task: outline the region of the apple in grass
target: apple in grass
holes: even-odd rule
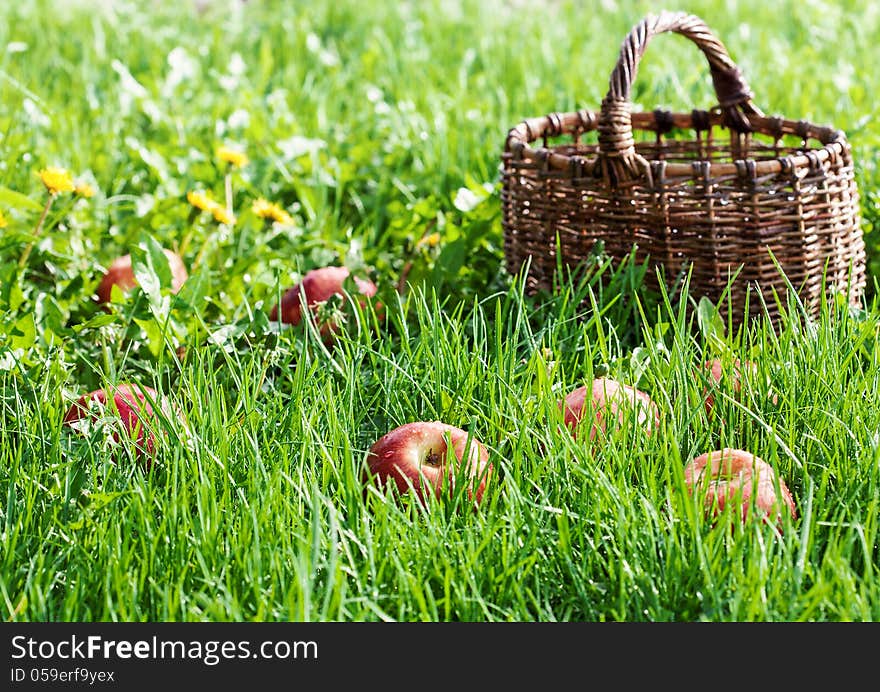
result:
[[[730,367],[726,368],[721,358],[714,358],[707,361],[703,364],[704,370],[711,380],[713,389],[720,386],[723,380],[729,381],[732,392],[736,397],[741,393],[744,371],[753,376],[757,371],[756,363],[748,361],[744,362],[737,358],[732,360]],[[707,413],[710,413],[714,405],[714,395],[710,391],[705,393],[705,405]]]
[[[722,385],[722,382],[728,382],[733,395],[738,398],[741,393],[744,380],[748,376],[753,378],[757,376],[759,366],[753,361],[744,361],[735,357],[727,368],[721,358],[714,358],[703,362],[703,369],[711,381],[711,389],[704,391],[705,406],[707,414],[711,413],[714,406],[715,400],[712,390]],[[778,398],[775,393],[771,395],[771,400],[774,404],[778,403]]]
[[[597,434],[606,432],[610,420],[619,425],[625,424],[629,415],[635,415],[637,424],[642,426],[649,435],[660,422],[659,410],[648,394],[634,387],[606,377],[594,378],[591,384],[573,389],[558,405],[563,413],[564,422],[576,439],[586,434],[589,440],[594,440]],[[589,430],[584,429],[589,423]]]
[[[724,448],[696,456],[684,469],[684,481],[689,493],[702,496],[704,509],[708,517],[716,517],[722,513],[727,505],[732,504],[738,518],[744,522],[752,515],[760,516],[764,520],[781,527],[783,514],[787,512],[795,520],[797,513],[791,493],[783,480],[778,478],[772,466],[760,458],[745,450],[732,448]]]
[[[115,386],[97,389],[82,395],[70,406],[63,419],[63,424],[81,432],[89,425],[110,420],[112,427],[112,436],[115,442],[120,443],[123,435],[135,444],[137,458],[149,469],[159,444],[156,433],[161,427],[160,413],[153,406],[158,405],[163,416],[181,415],[151,387],[132,383],[122,383]]]
[[[103,304],[110,303],[112,288],[116,284],[124,294],[139,285],[134,274],[131,254],[126,254],[117,258],[112,262],[103,276],[96,290],[98,301]],[[172,283],[170,289],[173,293],[177,293],[181,288],[188,277],[188,272],[185,264],[181,256],[170,249],[164,248],[163,252],[167,257],[172,277]]]
[[[479,506],[493,471],[487,448],[463,429],[438,421],[416,421],[399,426],[384,435],[372,444],[368,453],[365,480],[375,482],[382,488],[392,484],[401,495],[411,491],[424,503],[432,496],[441,500],[444,486],[452,496],[455,483],[468,482],[468,498]]]
[[[321,308],[334,297],[345,298],[349,291],[346,282],[351,277],[350,286],[362,307],[366,306],[366,299],[371,299],[377,294],[377,287],[371,280],[353,275],[348,268],[341,266],[326,266],[308,271],[299,283],[287,290],[282,296],[280,303],[272,307],[270,314],[270,320],[292,325],[301,324],[304,306],[315,317],[320,334],[325,341],[330,341],[344,318],[344,312],[339,315],[321,315]],[[377,310],[382,306],[376,303]]]

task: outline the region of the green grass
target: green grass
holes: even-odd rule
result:
[[[874,620],[880,618],[878,507],[880,496],[879,308],[829,309],[814,321],[792,311],[777,332],[759,320],[745,334],[724,334],[693,301],[665,301],[641,289],[639,266],[598,264],[581,284],[560,279],[559,292],[528,297],[503,267],[497,168],[506,130],[527,116],[599,105],[623,36],[655,3],[547,3],[542,7],[500,0],[398,4],[377,2],[289,3],[250,1],[235,11],[216,9],[200,16],[187,3],[93,5],[34,1],[0,7],[0,185],[33,201],[0,192],[0,208],[9,222],[0,243],[0,617],[10,620],[628,620]],[[872,269],[879,260],[876,77],[880,12],[873,2],[772,4],[743,1],[688,3],[721,36],[765,111],[842,127],[853,142]],[[463,493],[428,508],[365,490],[361,475],[368,445],[397,424],[435,418],[467,429],[488,446],[497,473],[478,512],[467,506]],[[764,523],[708,522],[683,486],[683,466],[694,455],[723,446],[748,448],[772,464],[794,494],[799,516],[778,530]],[[358,310],[336,348],[325,349],[308,329],[277,329],[266,316],[279,293],[311,267],[345,261],[378,281],[386,317]],[[70,402],[83,391],[125,379],[144,382],[170,397],[187,418],[161,420],[162,445],[151,473],[138,468],[131,445],[113,445],[102,428],[80,437],[60,423]],[[562,430],[557,401],[601,368],[651,394],[663,416],[654,435],[624,424],[593,448]],[[677,37],[659,37],[646,52],[634,94],[640,106],[686,110],[713,104],[707,70],[695,48]],[[231,173],[237,222],[232,230],[192,212],[185,192],[203,187],[222,199],[225,171],[213,161],[216,145],[242,145],[251,163]],[[134,291],[105,313],[90,300],[103,266],[130,249],[155,287]],[[96,186],[94,198],[58,196],[24,269],[17,266],[46,198],[36,171],[59,164]],[[698,364],[715,355],[756,360],[741,397],[722,386],[714,418],[705,413]],[[158,246],[180,249],[192,270],[182,294],[171,299]],[[281,203],[295,219],[291,227],[269,227],[248,210],[260,195]],[[476,205],[463,203],[462,187],[476,195]]]

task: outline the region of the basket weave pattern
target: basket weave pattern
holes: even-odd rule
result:
[[[787,296],[786,276],[810,311],[815,312],[822,302],[823,276],[826,291],[843,291],[853,305],[860,300],[865,284],[865,254],[851,150],[842,130],[762,114],[751,102],[752,94],[725,49],[698,17],[681,13],[664,13],[644,19],[626,38],[600,110],[559,113],[527,119],[509,131],[502,157],[502,200],[507,270],[515,274],[529,260],[529,289],[550,288],[559,262],[573,268],[588,258],[597,240],[611,257],[620,260],[636,249],[636,259],[660,269],[667,287],[690,270],[690,295],[710,297],[725,313],[729,302],[735,324],[761,308],[752,290],[762,291],[772,320],[779,314],[772,294]],[[630,90],[641,57],[651,36],[668,30],[685,36],[700,46],[710,65],[719,106],[709,111],[631,113]],[[655,270],[648,273],[649,286],[659,287]],[[729,297],[723,293],[733,275]],[[582,141],[594,133],[594,143]]]

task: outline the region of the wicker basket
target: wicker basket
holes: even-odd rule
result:
[[[605,252],[618,261],[635,251],[636,259],[651,262],[647,280],[656,290],[662,281],[669,288],[690,270],[689,295],[709,297],[736,326],[763,309],[754,291],[761,290],[772,320],[778,319],[777,299],[788,301],[787,278],[809,311],[815,314],[824,296],[841,291],[853,305],[861,300],[865,283],[865,254],[850,146],[841,130],[764,115],[751,103],[752,95],[738,67],[701,19],[690,14],[665,12],[640,21],[625,39],[600,112],[580,111],[527,119],[509,131],[502,159],[502,195],[505,256],[508,272],[517,273],[528,259],[528,289],[550,288],[559,264],[574,268],[588,258],[597,240],[603,242]],[[664,32],[677,32],[697,44],[709,62],[718,105],[709,111],[631,113],[630,95],[639,60],[652,36]],[[596,131],[594,143],[583,141]],[[549,146],[548,139],[563,139]]]

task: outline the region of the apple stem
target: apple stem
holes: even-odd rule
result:
[[[435,453],[433,449],[429,449],[424,464],[434,467],[439,466],[441,462],[441,454]]]

